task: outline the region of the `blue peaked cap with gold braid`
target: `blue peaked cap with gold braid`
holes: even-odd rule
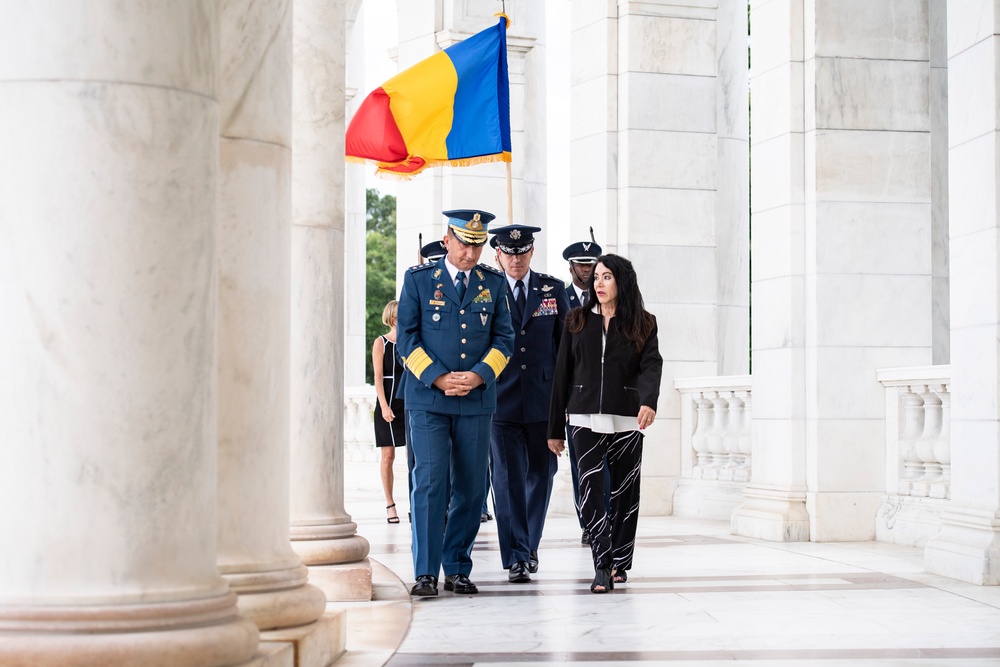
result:
[[[447,217],[449,226],[459,241],[466,245],[481,246],[485,244],[487,239],[487,226],[497,216],[488,212],[472,209],[460,209],[456,210],[442,211],[443,215]]]

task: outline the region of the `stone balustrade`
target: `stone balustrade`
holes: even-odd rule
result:
[[[882,369],[878,376],[886,391],[886,448],[887,492],[906,496],[946,499],[950,497],[950,369],[947,365],[926,367]]]
[[[379,459],[375,446],[373,419],[373,414],[377,399],[374,387],[370,385],[345,387],[345,396],[344,435],[345,445],[344,452],[345,460],[349,462],[373,462]]]
[[[940,527],[939,519],[950,498],[951,466],[950,427],[950,366],[935,366],[880,369],[877,377],[885,389],[885,443],[886,495],[876,517],[876,536],[878,540],[922,546]]]
[[[751,376],[730,376],[726,377],[691,378],[675,380],[674,386],[681,394],[680,428],[681,479],[674,497],[674,513],[683,516],[728,519],[731,512],[742,500],[742,489],[750,479],[752,465],[751,446]]]

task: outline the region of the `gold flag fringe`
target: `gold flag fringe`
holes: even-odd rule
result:
[[[497,154],[450,160],[429,160],[417,170],[410,172],[402,172],[392,171],[391,168],[409,164],[409,158],[399,163],[388,163],[352,156],[346,156],[347,161],[353,163],[370,163],[377,166],[375,175],[384,178],[395,180],[410,180],[428,168],[441,166],[464,167],[482,164],[504,162],[512,162],[512,154],[507,151]]]

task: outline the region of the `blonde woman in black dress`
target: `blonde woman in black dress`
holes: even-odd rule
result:
[[[374,426],[376,446],[380,448],[382,453],[380,469],[383,488],[387,505],[387,522],[393,524],[400,523],[393,496],[395,447],[406,446],[402,395],[398,390],[404,368],[395,353],[396,345],[397,301],[392,299],[384,308],[381,321],[390,328],[389,332],[379,337],[373,342],[372,357],[376,391],[378,400],[374,412]]]

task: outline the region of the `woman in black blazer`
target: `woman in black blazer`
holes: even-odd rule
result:
[[[565,447],[565,424],[569,418],[578,465],[580,492],[579,509],[590,538],[596,576],[590,588],[593,593],[604,593],[625,580],[632,563],[638,515],[643,430],[654,422],[663,362],[658,350],[656,318],[645,309],[633,266],[627,259],[610,254],[599,257],[587,287],[594,300],[568,313],[557,357],[548,424],[548,447],[558,455]],[[605,509],[604,469],[605,461],[611,473],[610,517]]]

